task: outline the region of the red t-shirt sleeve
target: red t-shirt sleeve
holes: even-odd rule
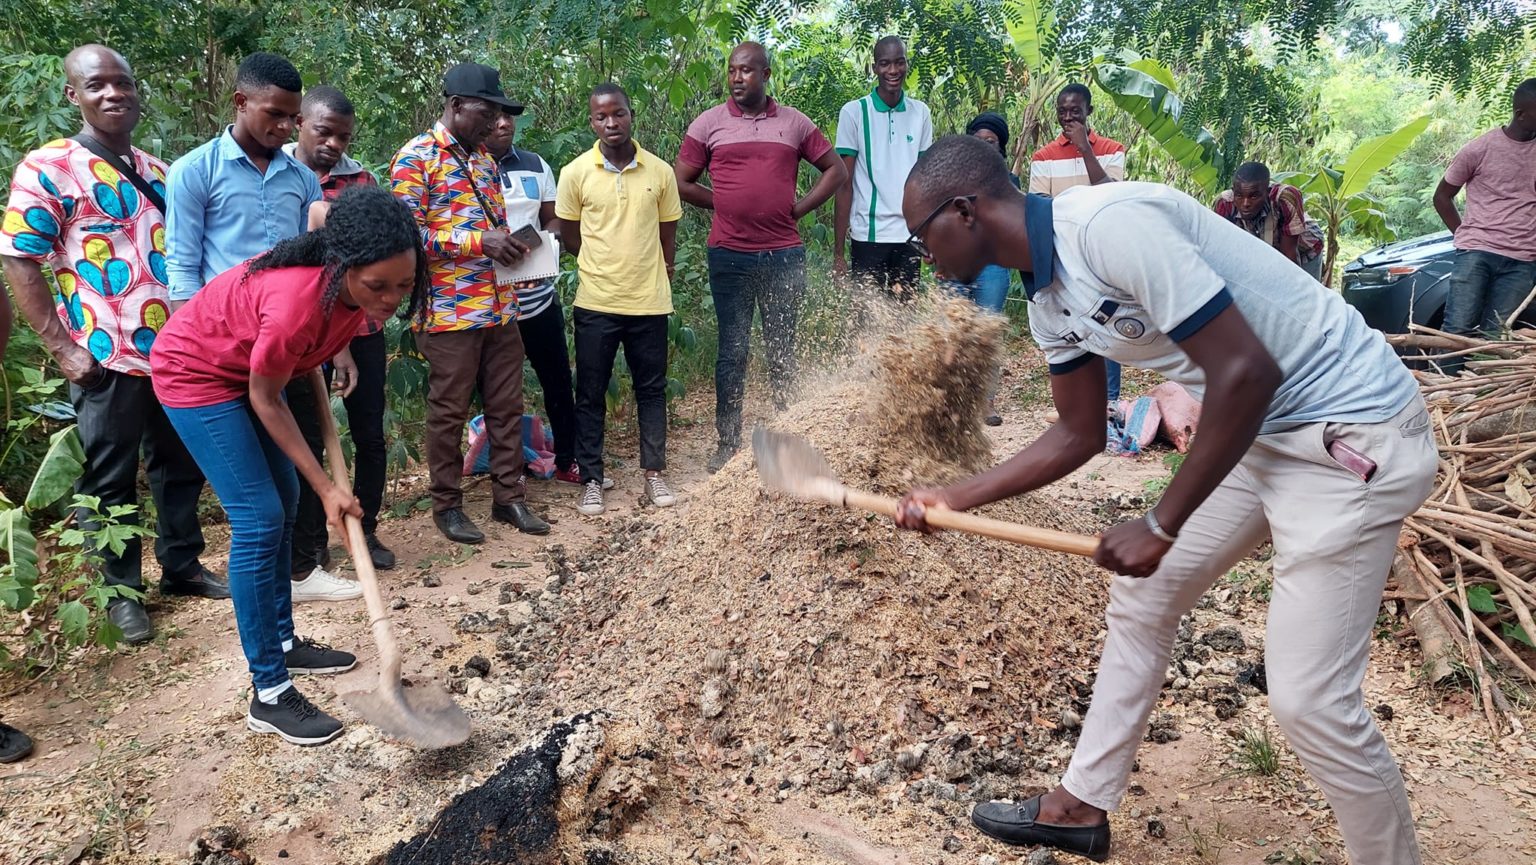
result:
[[[258,332],[251,348],[250,366],[251,374],[277,378],[286,378],[292,375],[307,345],[309,337],[305,335],[310,316],[319,314],[309,293],[293,290],[293,286],[273,286],[271,291],[251,291],[260,305],[258,315]],[[282,271],[251,275],[250,281],[274,277]]]

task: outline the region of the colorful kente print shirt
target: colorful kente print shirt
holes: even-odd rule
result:
[[[482,147],[468,152],[439,121],[432,130],[409,141],[396,155],[390,169],[390,189],[413,212],[423,237],[431,283],[431,296],[424,324],[412,322],[414,327],[434,333],[504,325],[515,322],[518,308],[515,287],[497,285],[493,262],[482,252],[482,234],[502,225],[503,195],[494,161]]]
[[[59,139],[29,153],[15,171],[0,233],[0,254],[30,260],[50,266],[56,279],[58,312],[75,342],[88,350],[107,369],[133,375],[149,375],[148,355],[156,336],[168,318],[168,303],[164,216],[125,178],[107,163],[73,140]],[[163,196],[167,166],[135,147],[133,168]]]

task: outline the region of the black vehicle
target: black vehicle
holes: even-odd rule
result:
[[[1451,233],[1447,231],[1384,245],[1368,251],[1344,267],[1341,286],[1345,301],[1356,308],[1369,326],[1387,333],[1406,333],[1411,323],[1441,329],[1456,254]],[[1520,319],[1525,324],[1536,323],[1536,309],[1528,308]]]

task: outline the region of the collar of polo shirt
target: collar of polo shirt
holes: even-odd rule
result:
[[[906,106],[905,91],[895,106],[888,106],[878,94],[878,88],[873,88],[870,92],[871,101],[875,110],[880,113],[899,112],[907,111]]]
[[[1036,294],[1054,281],[1054,235],[1052,199],[1048,196],[1031,193],[1025,196],[1025,227],[1034,271],[1021,273],[1027,298],[1033,300]]]

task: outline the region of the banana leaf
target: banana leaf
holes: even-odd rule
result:
[[[1350,154],[1341,170],[1343,176],[1340,186],[1340,197],[1348,198],[1364,191],[1372,178],[1404,152],[1427,127],[1431,121],[1427,115],[1411,121],[1393,132],[1367,140],[1356,147]]]
[[[1178,123],[1183,104],[1168,86],[1164,76],[1131,66],[1102,63],[1092,67],[1095,81],[1121,109],[1129,114],[1209,193],[1215,193],[1225,169],[1225,158],[1212,133],[1202,128],[1193,133],[1188,132]],[[1155,63],[1155,61],[1141,60],[1137,64]],[[1151,69],[1156,73],[1161,68],[1159,64]]]
[[[1052,27],[1053,16],[1049,5],[1038,0],[1004,0],[1003,11],[1008,35],[1025,66],[1032,74],[1046,66],[1043,45]]]

